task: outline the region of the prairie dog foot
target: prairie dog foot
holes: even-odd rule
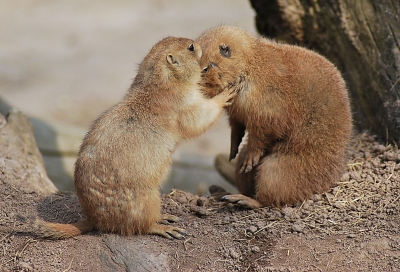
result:
[[[150,229],[148,233],[162,236],[168,239],[174,239],[172,238],[179,239],[183,239],[184,237],[184,235],[189,235],[185,230],[180,228],[171,226],[156,224],[154,224]]]
[[[233,194],[229,195],[226,195],[221,198],[221,200],[231,203],[235,203],[245,208],[251,209],[255,209],[263,207],[263,205],[259,202],[256,200],[249,197],[245,196],[241,194]]]
[[[178,222],[181,221],[181,218],[178,217],[173,215],[167,214],[163,214],[162,213],[161,218],[158,222],[159,223],[167,225],[170,223]]]
[[[247,173],[251,171],[253,168],[253,167],[257,166],[259,162],[262,155],[262,152],[256,151],[252,152],[248,151],[247,150],[245,158],[240,169],[239,173],[243,173],[243,172]]]
[[[211,185],[209,188],[210,194],[211,194],[210,197],[218,201],[221,201],[222,197],[223,197],[230,194],[230,193],[226,191],[226,190],[219,186],[215,185]]]

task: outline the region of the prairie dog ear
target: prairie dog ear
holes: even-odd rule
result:
[[[169,62],[172,66],[173,65],[179,66],[179,62],[174,58],[172,54],[168,54],[167,57],[168,64]]]
[[[231,50],[229,46],[225,44],[221,44],[219,47],[220,50],[220,54],[224,57],[228,58],[231,57]]]

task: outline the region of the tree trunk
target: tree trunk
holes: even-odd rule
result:
[[[256,12],[256,25],[258,30],[262,35],[314,49],[331,60],[341,71],[347,83],[352,102],[353,113],[356,125],[361,129],[370,129],[389,143],[393,141],[400,145],[400,0],[383,0],[379,1],[367,0],[354,1],[346,0],[249,0]]]

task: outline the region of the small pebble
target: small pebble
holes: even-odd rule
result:
[[[357,181],[360,181],[361,180],[361,176],[359,172],[353,171],[353,173],[352,171],[350,175],[351,177],[352,178]]]
[[[186,196],[182,195],[184,196],[180,196],[175,199],[176,201],[182,204],[186,204],[188,202],[188,198],[187,200]]]
[[[197,205],[200,206],[204,206],[206,205],[208,201],[207,197],[203,196],[201,196],[197,201]]]
[[[32,271],[34,270],[32,264],[30,264],[26,262],[20,262],[20,265],[22,269],[22,271]]]
[[[257,253],[260,252],[260,248],[257,246],[253,246],[252,248],[251,246],[251,250],[253,253]]]
[[[256,226],[250,226],[248,230],[252,233],[256,232],[258,229]]]
[[[342,182],[348,182],[350,178],[350,176],[348,172],[347,172],[343,174],[340,180]]]
[[[345,203],[344,203],[340,201],[337,201],[332,205],[336,208],[341,209],[345,207],[346,206]]]
[[[385,146],[381,145],[377,145],[373,147],[373,150],[378,153],[382,153],[385,152],[386,148]]]
[[[303,232],[303,231],[305,227],[306,226],[302,223],[297,222],[292,225],[292,230],[296,232],[301,232],[299,233]]]
[[[285,216],[286,217],[291,217],[291,216],[293,212],[293,208],[289,207],[284,207],[283,209],[282,207],[282,212]]]
[[[364,169],[370,169],[371,168],[371,164],[369,162],[365,162],[363,166]]]
[[[232,248],[230,249],[229,250],[229,255],[234,259],[238,259],[240,256],[241,255]]]
[[[261,229],[265,227],[265,225],[266,225],[264,221],[259,221],[255,223],[258,229]]]

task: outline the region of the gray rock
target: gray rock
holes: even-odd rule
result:
[[[299,233],[303,232],[304,228],[305,228],[305,224],[304,224],[300,222],[295,222],[292,226],[292,230],[296,232],[300,232]]]
[[[20,177],[15,185],[20,187],[27,191],[32,191],[40,193],[52,193],[57,191],[57,189],[47,175],[44,165],[43,159],[36,144],[31,123],[26,115],[20,111],[13,109],[9,112],[5,124],[5,118],[0,113],[0,123],[2,124],[0,128],[0,146],[2,147],[0,150],[0,167],[5,175],[9,174],[12,175],[12,172],[16,172],[20,170],[25,176]]]
[[[160,253],[154,248],[143,243],[139,243],[136,241],[129,240],[124,237],[116,235],[107,235],[103,240],[106,245],[111,251],[114,255],[113,261],[118,264],[126,266],[126,271],[138,272],[159,271],[165,271],[163,272],[171,271],[168,264],[168,257],[164,253]],[[137,238],[134,240],[138,240],[141,238]]]

